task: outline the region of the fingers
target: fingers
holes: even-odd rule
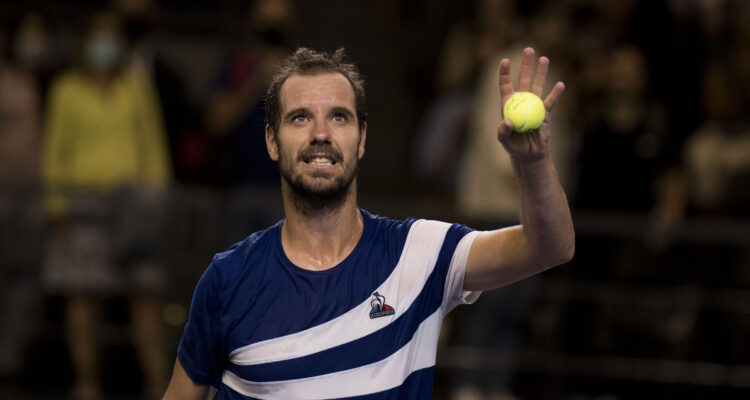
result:
[[[512,83],[511,74],[511,64],[509,59],[505,58],[500,62],[499,83],[499,87],[502,101],[503,105],[507,99],[515,93]]]
[[[528,91],[533,93],[541,98],[545,88],[550,61],[547,57],[540,57],[538,60],[537,68],[532,80],[532,74],[535,52],[534,48],[526,47],[523,52],[521,65],[519,74],[518,91]],[[505,58],[500,63],[499,82],[499,86],[501,97],[501,111],[509,97],[513,95],[516,91],[513,86],[511,75],[511,63],[509,59]],[[558,81],[544,100],[545,108],[550,111],[555,105],[565,89],[565,85]]]
[[[541,98],[544,88],[549,65],[549,59],[546,57],[540,57],[538,63],[536,73],[534,77],[532,86],[530,91],[536,95]]]
[[[521,67],[519,75],[519,82],[518,91],[530,91],[531,85],[531,75],[533,66],[534,58],[535,53],[533,48],[528,47],[524,49],[522,58]]]
[[[565,84],[562,82],[557,82],[552,89],[548,95],[544,100],[545,107],[548,111],[552,110],[562,94],[565,88]]]

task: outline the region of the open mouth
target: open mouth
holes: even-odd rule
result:
[[[316,155],[318,156],[313,156],[302,159],[306,164],[315,165],[328,166],[332,166],[336,164],[336,160],[333,158],[328,156],[324,156]]]

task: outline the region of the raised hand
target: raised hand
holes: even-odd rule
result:
[[[535,50],[529,47],[524,50],[519,75],[518,91],[526,91],[531,92],[543,99],[546,111],[544,121],[539,129],[523,133],[513,132],[513,122],[503,115],[503,120],[498,128],[498,139],[516,162],[540,160],[548,156],[548,142],[551,135],[551,130],[549,121],[550,113],[565,89],[564,83],[558,81],[546,97],[542,97],[549,66],[549,59],[545,57],[539,57],[536,72],[532,78]],[[501,114],[506,102],[516,91],[513,86],[511,78],[511,64],[509,59],[505,58],[500,62],[499,81],[499,88],[501,96],[500,110]]]

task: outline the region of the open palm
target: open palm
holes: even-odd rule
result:
[[[537,129],[523,133],[513,132],[513,122],[503,115],[503,120],[498,128],[498,139],[513,158],[518,161],[531,161],[541,159],[548,155],[548,142],[551,135],[551,130],[549,121],[550,113],[565,89],[565,85],[561,82],[557,82],[543,101],[545,108],[545,118],[541,126]],[[518,91],[525,91],[530,92],[542,98],[550,60],[544,56],[539,58],[536,72],[532,78],[532,71],[535,53],[534,48],[524,48],[519,78]],[[499,81],[499,88],[501,96],[501,103],[500,107],[501,113],[506,102],[516,91],[513,86],[511,78],[511,64],[509,59],[505,58],[500,62]]]

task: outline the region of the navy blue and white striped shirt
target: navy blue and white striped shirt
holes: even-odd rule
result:
[[[462,225],[426,220],[395,221],[361,210],[364,222],[363,234],[353,252],[335,267],[322,271],[304,270],[291,263],[282,249],[280,235],[282,222],[250,236],[223,253],[217,254],[196,287],[187,324],[178,351],[178,358],[187,373],[195,383],[213,385],[219,389],[218,399],[324,399],[345,398],[368,399],[431,399],[437,343],[442,318],[459,304],[473,302],[479,294],[462,291],[468,250],[478,233]]]

